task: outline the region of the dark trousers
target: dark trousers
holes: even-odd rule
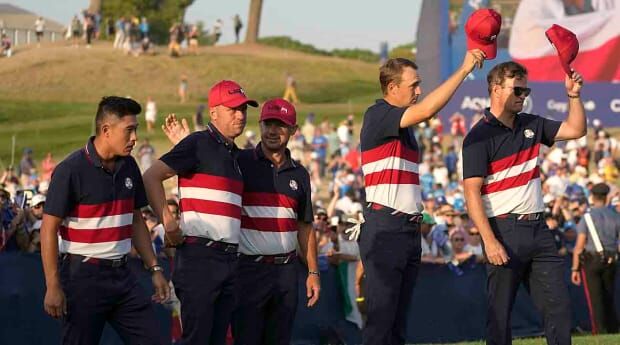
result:
[[[238,258],[236,253],[226,253],[217,249],[198,244],[185,244],[177,249],[175,259],[175,269],[173,273],[173,281],[175,288],[175,292],[181,303],[182,339],[181,344],[194,344],[225,345],[226,341],[227,330],[236,304],[235,291],[236,270]]]
[[[552,233],[547,227],[543,219],[530,221],[511,218],[504,219],[490,218],[489,222],[497,238],[503,245],[510,259],[506,265],[498,266],[487,264],[487,296],[488,300],[487,321],[487,344],[512,344],[511,325],[511,313],[519,285],[523,282],[532,298],[535,305],[542,313],[547,344],[560,345],[566,345],[571,344],[570,334],[572,318],[570,307],[570,300],[564,276],[565,269],[563,259],[558,255]]]
[[[615,289],[614,285],[616,270],[616,262],[603,262],[602,258],[597,253],[585,253],[582,258],[582,277],[586,276],[583,283],[586,292],[589,296],[592,308],[593,323],[598,333],[618,333],[618,320],[615,310],[614,293]]]
[[[297,306],[298,294],[297,271],[297,260],[295,259],[286,264],[257,263],[246,257],[241,256],[239,263],[237,284],[238,298],[238,307],[233,315],[233,332],[235,345],[287,345],[291,342],[293,323]]]
[[[360,237],[360,252],[366,275],[365,284],[365,289],[367,308],[367,321],[362,333],[363,344],[370,345],[378,344],[385,345],[405,344],[406,319],[420,263],[421,249],[421,238],[418,224],[410,222],[407,216],[395,216],[390,214],[389,209],[375,210],[368,207],[365,211],[365,222],[362,226]]]
[[[160,344],[158,326],[153,307],[149,298],[127,266],[117,267],[103,266],[90,263],[82,263],[80,259],[67,257],[60,262],[60,277],[67,303],[67,314],[62,323],[62,344],[98,344],[100,340],[106,321],[115,329],[126,344]]]

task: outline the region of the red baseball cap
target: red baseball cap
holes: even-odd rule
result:
[[[269,100],[263,105],[260,116],[259,121],[262,121],[270,119],[276,119],[281,121],[290,126],[296,126],[296,111],[293,105],[287,101],[279,98]]]
[[[208,96],[208,103],[209,107],[214,107],[219,105],[223,105],[230,108],[235,108],[241,105],[246,104],[250,105],[254,107],[258,107],[258,103],[254,100],[248,98],[245,93],[244,89],[240,85],[233,81],[227,80],[222,80],[214,85],[210,90]]]
[[[500,31],[502,19],[500,14],[494,10],[485,8],[474,11],[468,19],[465,25],[465,31],[467,38],[467,49],[481,49],[486,55],[486,59],[494,59],[497,54],[497,37]]]
[[[568,76],[572,76],[572,70],[570,65],[577,56],[579,49],[579,43],[575,34],[569,30],[559,25],[555,24],[545,31],[546,36],[550,42],[556,49],[562,67]]]

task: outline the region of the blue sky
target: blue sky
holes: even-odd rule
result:
[[[260,36],[287,35],[306,43],[310,43],[322,49],[345,48],[364,48],[378,51],[381,41],[387,41],[390,47],[414,41],[422,0],[374,0],[370,1],[354,0],[264,0],[262,21],[260,29]],[[224,1],[206,0],[196,0],[188,10],[186,20],[191,22],[201,20],[210,28],[217,18],[224,20],[223,43],[229,43],[233,41],[232,17],[238,12],[246,24],[249,0],[228,0]],[[0,0],[4,3],[10,3],[63,23],[68,23],[72,16],[88,6],[89,0]]]

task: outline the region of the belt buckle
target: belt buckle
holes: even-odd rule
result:
[[[409,218],[409,222],[418,223],[420,223],[420,221],[422,217],[422,215],[418,214],[416,214],[414,215]]]
[[[125,258],[121,258],[119,259],[115,259],[111,261],[111,266],[117,268],[115,267],[119,267],[123,265],[125,260],[123,259]]]
[[[289,259],[289,258],[288,254],[287,256],[278,256],[274,257],[273,262],[273,263],[277,265],[281,264],[285,264],[288,263]]]
[[[236,252],[237,250],[237,246],[233,245],[228,244],[230,245],[225,245],[224,250],[224,251],[228,253],[232,252]]]

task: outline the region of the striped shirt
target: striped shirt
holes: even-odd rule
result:
[[[146,197],[139,168],[132,156],[116,158],[115,171],[109,171],[104,168],[93,144],[92,137],[83,149],[74,152],[59,164],[52,176],[44,209],[45,213],[63,219],[59,228],[60,240],[60,252],[105,259],[119,258],[129,253],[131,246],[133,211],[147,205]]]
[[[524,214],[543,212],[544,208],[540,175],[540,150],[541,144],[551,146],[562,122],[550,120],[534,115],[521,113],[516,116],[513,129],[506,127],[487,109],[484,118],[479,121],[466,136],[463,146],[463,178],[480,177],[484,178],[481,194],[486,214],[490,217],[509,213]]]
[[[228,143],[211,123],[206,130],[193,133],[181,141],[169,152],[162,156],[160,160],[174,170],[178,175],[178,183],[180,203],[180,227],[184,235],[202,237],[234,244],[238,243],[241,219],[241,198],[243,190],[243,183],[240,170],[236,160],[238,149],[233,143]]]
[[[310,181],[308,172],[290,158],[290,154],[287,149],[287,160],[281,167],[277,168],[265,157],[260,142],[256,148],[242,151],[239,156],[239,163],[244,179],[244,186],[242,206],[241,235],[239,246],[240,253],[248,255],[270,255],[287,253],[296,249],[297,245],[298,222],[312,223],[313,219],[310,189]]]
[[[366,201],[383,205],[405,213],[412,214],[419,213],[423,210],[418,168],[419,158],[417,143],[411,128],[400,128],[400,121],[406,109],[392,106],[381,98],[365,112],[361,134],[361,154],[362,168],[365,184]]]

